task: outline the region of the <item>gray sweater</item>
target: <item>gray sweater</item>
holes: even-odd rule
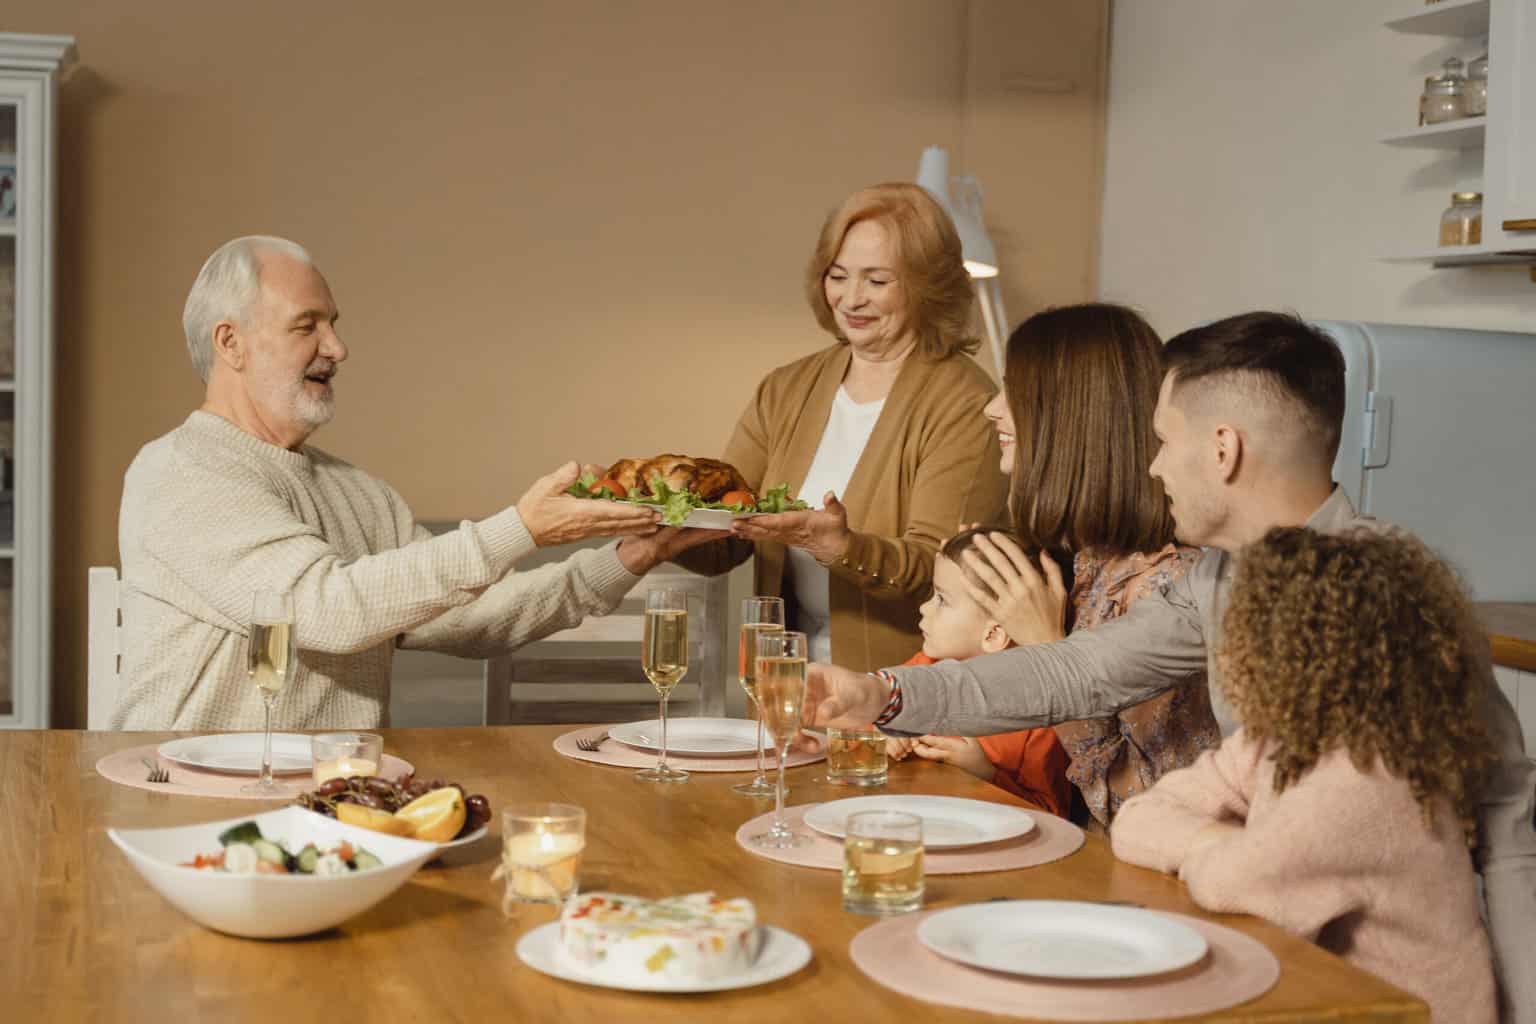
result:
[[[357,728],[387,725],[392,658],[396,645],[476,657],[492,656],[612,609],[639,579],[620,564],[613,545],[523,574],[510,570],[536,546],[513,507],[435,539],[415,522],[403,498],[384,482],[312,446],[292,451],[266,443],[216,415],[197,410],[177,429],[143,447],[126,474],[120,518],[123,634],[121,689],[111,725],[128,729],[261,729],[262,699],[247,677],[247,629],[255,589],[283,590],[293,593],[300,668],[274,706],[273,728]]]
[[[1226,552],[1209,549],[1184,578],[1137,602],[1122,617],[1050,644],[1023,646],[967,660],[891,669],[902,690],[902,711],[881,728],[899,734],[982,735],[1105,716],[1148,699],[1207,671],[1213,707],[1226,735],[1237,727],[1221,695],[1214,656],[1234,562]],[[1536,763],[1527,758],[1520,724],[1507,698],[1493,680],[1487,640],[1479,635],[1467,647],[1480,655],[1476,668],[1486,693],[1485,722],[1499,760],[1487,784],[1479,812],[1478,870],[1482,873],[1492,941],[1511,1021],[1536,1024],[1536,826]],[[1344,491],[1336,488],[1305,525],[1330,534],[1356,528],[1387,530],[1394,527],[1357,514]]]

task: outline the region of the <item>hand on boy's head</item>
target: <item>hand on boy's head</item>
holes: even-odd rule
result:
[[[915,739],[913,753],[922,758],[956,766],[979,778],[990,779],[996,770],[987,758],[978,740],[972,737],[951,737],[932,735],[926,735]]]
[[[1065,634],[1063,626],[1067,595],[1066,583],[1054,559],[1046,551],[1040,554],[1038,566],[1010,536],[996,534],[976,536],[972,549],[964,553],[967,593],[991,618],[1002,625],[1015,644],[1045,643],[1061,639]],[[985,585],[980,585],[971,578],[972,574]]]

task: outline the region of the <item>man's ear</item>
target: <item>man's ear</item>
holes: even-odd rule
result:
[[[1213,455],[1215,462],[1218,479],[1223,483],[1232,483],[1241,467],[1245,452],[1244,437],[1237,427],[1227,424],[1219,424],[1215,430]]]
[[[1000,623],[992,622],[982,640],[982,649],[984,653],[994,653],[1006,649],[1012,645],[1011,639],[1005,628]]]
[[[247,356],[244,339],[232,321],[219,321],[213,328],[211,341],[214,359],[222,362],[237,372],[243,369]]]

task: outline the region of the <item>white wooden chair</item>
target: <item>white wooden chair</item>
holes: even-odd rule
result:
[[[492,724],[616,722],[656,716],[658,696],[639,667],[646,592],[650,587],[668,587],[689,592],[689,672],[672,692],[668,714],[724,715],[725,705],[729,576],[703,577],[669,565],[651,572],[610,615],[596,617],[485,663],[485,723]]]
[[[122,625],[119,576],[116,567],[89,567],[88,572],[88,664],[87,727],[91,730],[106,730],[119,691]]]

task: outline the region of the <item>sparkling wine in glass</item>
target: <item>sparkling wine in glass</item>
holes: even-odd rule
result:
[[[637,772],[635,777],[648,781],[664,783],[684,782],[689,778],[687,773],[670,767],[666,764],[667,742],[667,703],[671,691],[686,674],[688,666],[688,630],[687,591],[675,589],[654,588],[648,591],[642,645],[642,667],[647,677],[660,695],[660,722],[661,740],[658,761],[654,767]]]
[[[784,631],[784,601],[775,597],[754,597],[743,600],[739,650],[738,680],[752,704],[756,706],[757,658],[757,642],[760,635]],[[765,775],[763,750],[764,728],[763,717],[759,711],[757,717],[757,770],[753,781],[732,786],[735,792],[754,797],[769,797],[775,794],[775,787],[769,783]]]
[[[259,780],[242,787],[242,792],[277,797],[286,796],[286,791],[273,780],[271,765],[271,716],[273,704],[292,679],[298,665],[294,631],[294,609],[292,595],[285,592],[259,590],[255,593],[249,629],[248,674],[263,700],[265,723],[262,762]]]
[[[764,848],[788,848],[802,845],[808,841],[806,837],[789,829],[783,815],[785,760],[789,745],[801,729],[807,670],[807,639],[804,633],[788,630],[762,634],[758,638],[758,669],[756,696],[760,717],[774,742],[777,758],[777,779],[774,821],[769,831],[750,837],[749,842]]]

